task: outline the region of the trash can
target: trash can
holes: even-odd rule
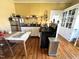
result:
[[[47,38],[49,39],[49,46],[48,55],[51,56],[56,56],[59,43],[59,42],[56,38],[52,37]]]

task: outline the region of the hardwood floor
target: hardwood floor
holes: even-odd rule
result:
[[[47,55],[47,49],[41,49],[39,46],[39,38],[29,38],[27,42],[26,42],[28,57],[27,55],[27,59],[79,59],[79,50],[70,43],[63,38],[64,37],[59,36],[58,38],[60,42],[58,50],[57,57],[52,57]],[[14,57],[8,57],[5,59],[25,59],[25,55],[22,44],[21,44],[17,46],[15,52],[16,52]]]
[[[60,35],[58,38],[60,41],[60,46],[58,51],[58,55],[59,59],[79,59],[79,49],[78,49],[72,45],[72,44],[67,41],[65,41],[67,40],[62,37]]]

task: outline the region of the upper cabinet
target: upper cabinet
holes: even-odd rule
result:
[[[74,8],[67,11],[65,11],[64,10],[63,15],[61,26],[67,28],[71,29],[73,22],[73,20],[76,20],[73,18],[77,17],[75,15],[78,9],[79,8]]]
[[[63,13],[62,17],[61,26],[59,33],[61,35],[66,39],[69,41],[73,41],[75,38],[79,37],[79,4],[77,4],[75,5],[70,7],[64,10]]]

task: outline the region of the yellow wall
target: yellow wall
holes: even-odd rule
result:
[[[51,9],[52,10],[62,10],[70,6],[72,4],[66,3],[15,3],[15,7],[16,13],[24,16],[28,16],[32,15],[43,16],[45,11],[49,12],[48,13],[48,20],[49,18]],[[29,20],[25,20],[25,23],[34,23],[35,21]],[[38,21],[41,19],[37,20],[36,22],[40,22],[42,21]],[[42,22],[44,23],[46,22],[44,21]]]
[[[0,30],[10,30],[10,25],[8,19],[8,18],[11,14],[15,12],[15,10],[14,5],[12,0],[0,0]]]
[[[68,7],[69,6],[70,6],[69,2],[68,4],[62,3],[15,3],[15,9],[17,14],[20,14],[25,16],[30,15],[39,15],[37,16],[42,15],[43,15],[45,10],[47,10],[49,12],[51,10],[56,10],[54,9],[58,10],[62,10]]]

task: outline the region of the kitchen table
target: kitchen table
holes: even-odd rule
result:
[[[9,41],[13,40],[18,41],[22,41],[23,43],[24,48],[25,52],[25,56],[27,57],[27,53],[26,46],[26,42],[29,37],[31,33],[32,32],[17,32],[13,34],[12,34],[9,36],[5,37],[6,40],[11,40]]]

